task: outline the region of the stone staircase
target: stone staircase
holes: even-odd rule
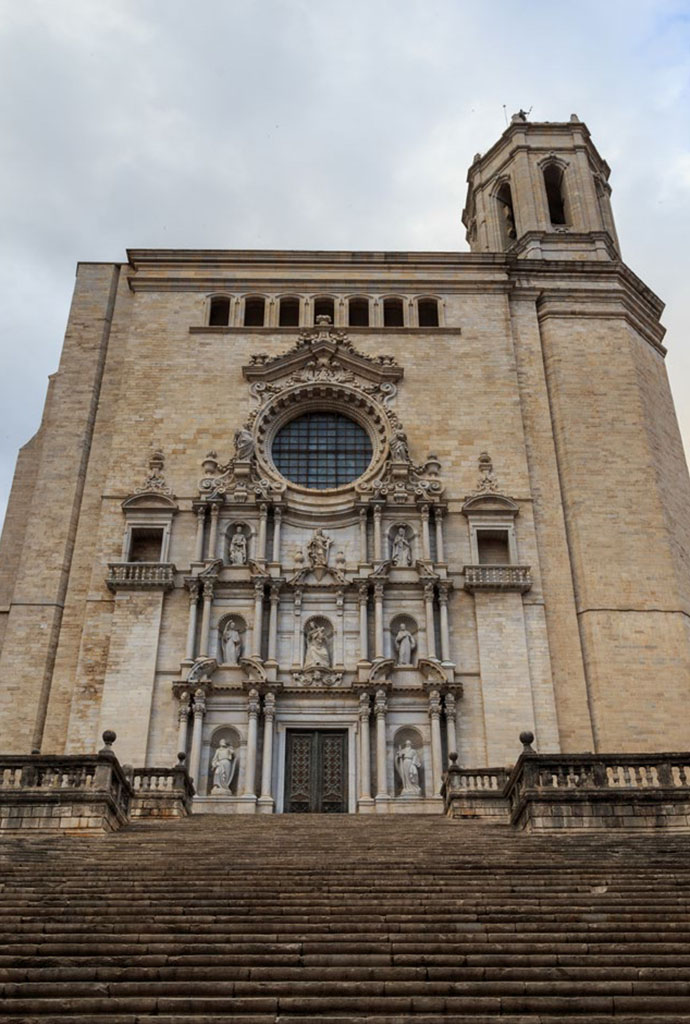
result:
[[[564,1024],[571,1021],[661,1024],[690,1024],[690,836],[662,834],[628,836],[518,835],[509,828],[418,816],[289,816],[257,817],[197,815],[172,822],[141,821],[107,837],[0,838],[0,1021],[120,1024],[274,1024],[368,1022],[372,1024],[435,1024],[453,1019],[468,1024]]]

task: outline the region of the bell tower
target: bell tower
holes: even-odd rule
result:
[[[593,143],[586,125],[573,113],[569,122],[528,122],[525,112],[515,114],[499,140],[483,156],[477,153],[468,173],[468,192],[462,219],[467,231],[466,237],[473,252],[511,252],[521,258],[582,259],[616,260],[621,257],[610,203],[609,166],[601,157]]]

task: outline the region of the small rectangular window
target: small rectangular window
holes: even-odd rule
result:
[[[477,530],[477,543],[479,564],[489,564],[506,565],[510,564],[510,557],[508,531],[499,529],[493,530]]]
[[[434,299],[420,299],[418,302],[418,322],[420,327],[439,327],[438,308],[438,302]]]
[[[384,326],[389,327],[404,327],[404,322],[403,303],[401,299],[397,298],[388,298],[384,300]]]
[[[361,298],[353,298],[349,300],[349,326],[365,327],[369,326],[369,303],[367,299]]]
[[[229,322],[230,308],[230,299],[226,297],[216,297],[211,300],[209,315],[209,326],[228,326]]]
[[[280,299],[279,316],[279,326],[299,326],[300,303],[298,298],[288,297]]]

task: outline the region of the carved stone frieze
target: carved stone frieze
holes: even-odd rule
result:
[[[343,673],[332,669],[328,667],[311,666],[292,672],[293,682],[298,685],[312,687],[333,687],[342,684],[343,678]]]

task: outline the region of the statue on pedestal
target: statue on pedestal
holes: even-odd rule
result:
[[[331,660],[327,634],[326,630],[324,626],[315,624],[308,628],[306,635],[306,650],[304,662],[304,667],[330,667]]]
[[[408,738],[403,746],[399,746],[395,756],[395,767],[401,782],[401,796],[421,796],[421,788],[419,781],[419,770],[421,766],[419,755]]]
[[[310,565],[312,568],[320,566],[327,566],[329,551],[332,541],[324,534],[322,529],[317,528],[307,546],[307,553]]]
[[[247,562],[247,540],[241,525],[237,525],[234,533],[231,539],[229,550],[229,560],[231,565],[245,565]]]
[[[221,739],[213,757],[211,765],[214,772],[212,794],[226,794],[230,792],[230,788],[234,777],[237,761],[234,749],[225,739]]]
[[[397,531],[392,543],[392,562],[394,566],[407,567],[411,566],[412,562],[412,551],[411,546],[406,536],[405,526],[400,526]]]
[[[242,638],[240,633],[237,629],[234,619],[229,619],[224,627],[221,638],[223,662],[228,665],[238,665],[242,650]]]
[[[395,637],[395,644],[397,651],[396,663],[399,665],[409,665],[413,664],[413,653],[417,646],[416,640],[403,621],[401,624]]]

